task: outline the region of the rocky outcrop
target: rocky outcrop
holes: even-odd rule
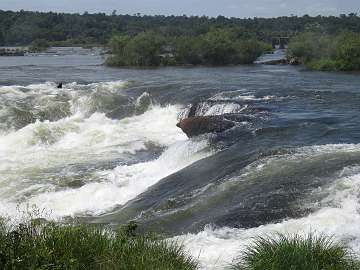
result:
[[[235,126],[235,123],[226,119],[222,116],[197,116],[193,117],[186,118],[180,121],[177,125],[189,138],[192,137],[207,133],[215,133],[222,132],[231,128]]]

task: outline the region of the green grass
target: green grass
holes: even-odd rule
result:
[[[140,270],[144,269],[151,270],[191,270],[197,268],[197,262],[185,253],[182,247],[175,243],[167,242],[157,239],[152,235],[138,235],[134,233],[137,226],[131,225],[116,232],[109,229],[86,225],[64,225],[53,223],[43,223],[38,220],[19,225],[11,230],[6,228],[2,222],[0,226],[0,269],[23,270],[43,270],[47,269],[58,270],[72,269],[101,270],[115,269]]]
[[[249,246],[237,264],[232,267],[236,270],[351,270],[360,269],[358,264],[353,257],[348,249],[340,243],[336,242],[331,238],[323,236],[318,237],[311,234],[306,237],[302,237],[298,235],[293,236],[279,235],[272,237],[258,237],[251,246]]]
[[[136,224],[132,223],[116,231],[103,227],[88,225],[50,223],[39,219],[30,221],[10,229],[0,220],[0,270],[75,270],[81,269],[92,270],[192,270],[198,268],[198,262],[187,254],[181,246],[174,242],[164,241],[151,234],[136,234]],[[298,235],[288,236],[279,234],[271,237],[258,237],[245,251],[236,264],[231,267],[235,270],[360,270],[360,264],[353,256],[348,248],[328,237],[310,234],[306,238]]]

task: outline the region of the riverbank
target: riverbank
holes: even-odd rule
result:
[[[136,223],[130,223],[115,231],[102,226],[87,225],[65,224],[50,222],[40,219],[36,219],[17,225],[12,225],[11,229],[0,219],[0,269],[5,270],[38,269],[85,269],[102,270],[118,269],[135,270],[187,270],[206,269],[193,257],[186,252],[182,244],[173,240],[164,240],[153,234],[138,234]],[[286,270],[290,268],[299,270],[320,269],[349,270],[360,270],[360,264],[347,247],[329,237],[310,234],[308,236],[275,234],[271,236],[259,236],[247,247],[245,253],[234,260],[226,269],[241,270]]]

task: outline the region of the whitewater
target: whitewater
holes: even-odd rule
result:
[[[360,78],[358,74],[306,72],[300,67],[259,65],[219,68],[114,69],[102,65],[103,58],[92,50],[61,48],[61,54],[2,58],[0,64],[0,217],[7,217],[20,222],[28,212],[50,220],[78,219],[83,222],[109,224],[115,227],[135,219],[141,228],[157,232],[184,245],[185,249],[199,260],[201,269],[225,269],[238,258],[255,237],[270,235],[279,232],[289,234],[327,234],[347,244],[356,254],[360,255],[360,121],[358,115],[360,100]],[[191,113],[197,116],[230,115],[235,126],[219,134],[204,134],[190,139],[175,125]],[[63,82],[63,89],[57,88],[57,82]]]

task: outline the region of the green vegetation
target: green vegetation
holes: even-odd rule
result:
[[[360,265],[354,259],[348,249],[341,244],[333,241],[331,238],[322,236],[318,237],[311,234],[304,238],[297,235],[291,237],[283,235],[278,235],[277,237],[265,238],[261,237],[256,239],[254,243],[248,247],[244,255],[238,264],[232,267],[235,270],[360,270]]]
[[[290,42],[288,52],[288,58],[292,58],[312,69],[326,71],[343,71],[360,70],[360,34],[351,32],[342,33],[335,35],[328,35],[316,32],[308,32],[299,35]]]
[[[149,66],[172,65],[219,65],[242,64],[252,64],[263,52],[272,50],[271,45],[252,39],[245,39],[238,35],[237,31],[225,29],[213,29],[205,34],[195,37],[184,37],[174,38],[162,36],[154,32],[149,32],[141,33],[133,37],[122,35],[118,35],[113,37],[110,42],[110,47],[113,53],[113,55],[107,59],[107,64],[114,66]]]
[[[30,48],[29,48],[31,52],[43,52],[47,50],[50,46],[50,44],[44,39],[35,39],[31,44]]]
[[[174,243],[162,241],[150,235],[135,235],[136,226],[132,224],[116,232],[109,230],[88,225],[61,225],[53,223],[43,223],[38,220],[22,224],[11,230],[7,229],[2,223],[0,227],[0,269],[5,270],[30,269],[38,270],[53,269],[74,269],[115,270],[119,269],[134,270],[163,270],[191,270],[197,268],[197,263],[183,251],[182,247]]]
[[[26,223],[10,228],[0,220],[0,270],[20,270],[27,269],[32,270],[79,269],[102,270],[196,270],[199,266],[197,261],[184,252],[183,247],[174,242],[162,240],[152,234],[137,234],[137,224],[132,222],[116,231],[106,227],[90,225],[60,224],[46,221],[42,219],[34,219]],[[271,237],[259,237],[248,247],[237,263],[231,267],[235,270],[360,270],[360,264],[346,247],[330,238],[322,236],[318,237],[311,234],[306,237],[296,235],[291,237],[279,234]]]
[[[114,34],[119,34],[133,36],[143,32],[153,31],[163,36],[170,37],[195,37],[206,34],[213,28],[228,29],[234,29],[241,35],[242,39],[256,39],[264,42],[271,43],[273,37],[283,36],[287,37],[316,28],[327,34],[336,34],[340,31],[347,31],[360,32],[360,17],[353,13],[348,15],[323,17],[323,16],[312,17],[307,15],[300,17],[296,16],[273,18],[255,18],[251,19],[229,18],[221,16],[214,18],[203,16],[148,16],[139,14],[133,15],[107,15],[103,13],[91,14],[87,13],[81,14],[69,14],[49,12],[48,13],[24,11],[17,12],[0,10],[0,46],[27,45],[37,39],[44,39],[53,44],[60,45],[107,44]]]
[[[164,38],[155,33],[150,32],[148,33],[141,33],[132,38],[128,36],[114,36],[110,42],[110,46],[114,55],[108,59],[107,64],[114,66],[156,66],[160,65],[161,61],[161,57],[160,55],[162,46],[164,45]]]
[[[104,13],[90,14],[86,12],[82,14],[49,13],[22,11],[17,12],[0,10],[0,46],[25,46],[32,44],[35,51],[45,50],[46,46],[78,46],[89,47],[110,44],[114,56],[108,59],[107,64],[115,66],[148,66],[171,65],[224,65],[250,63],[260,54],[269,49],[267,44],[276,44],[279,37],[295,37],[292,42],[293,56],[303,60],[307,66],[315,69],[326,70],[351,70],[358,69],[358,36],[360,32],[360,17],[354,13],[346,15],[324,17],[320,16],[313,17],[306,15],[300,17],[296,16],[273,18],[255,18],[251,19],[229,18],[222,16],[214,18],[203,16],[148,16],[139,14],[131,15],[117,15],[114,11],[110,16]],[[338,46],[328,56],[318,57],[324,53],[317,50],[332,44],[326,44],[327,37],[338,40],[345,37],[346,43],[338,42]],[[305,42],[308,32],[322,33],[317,48],[310,44]],[[295,52],[302,49],[306,51],[311,50],[316,56],[309,58],[306,54],[298,56]],[[340,34],[344,31],[353,32],[352,37],[347,34]]]

